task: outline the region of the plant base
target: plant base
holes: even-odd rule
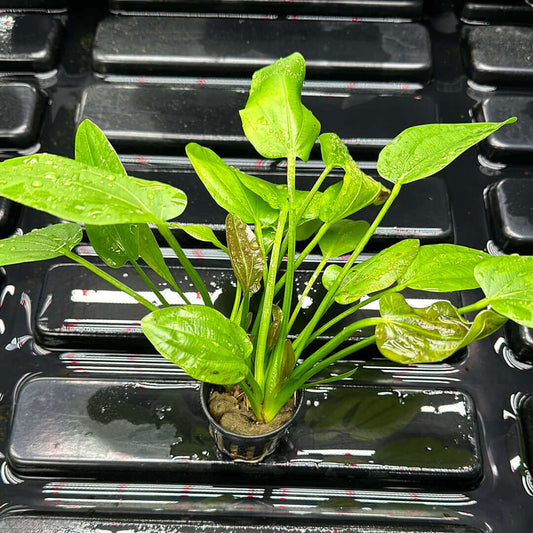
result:
[[[238,462],[257,463],[261,461],[270,454],[274,452],[283,438],[287,433],[302,404],[303,394],[300,390],[296,394],[293,405],[289,407],[293,413],[284,412],[269,424],[247,424],[243,430],[249,434],[240,434],[232,431],[238,424],[230,423],[229,427],[225,422],[219,423],[222,411],[226,411],[224,407],[220,409],[220,396],[214,400],[219,405],[213,406],[212,394],[218,394],[215,387],[210,384],[203,383],[201,387],[201,399],[202,407],[209,422],[209,430],[219,450]],[[228,417],[235,419],[242,418],[239,413],[238,402],[234,401],[236,415]],[[228,418],[227,411],[223,416]],[[213,407],[216,407],[213,415]]]

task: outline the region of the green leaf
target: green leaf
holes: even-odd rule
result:
[[[228,250],[226,246],[222,244],[216,236],[212,229],[207,226],[194,224],[181,225],[179,224],[170,224],[171,227],[179,228],[186,233],[196,239],[203,242],[207,242],[212,244],[226,253],[228,253]]]
[[[117,268],[121,267],[128,261],[136,261],[139,256],[139,232],[137,224],[115,224],[117,225],[102,226],[86,225],[85,229],[88,237],[95,251],[102,260],[109,266],[113,268]]]
[[[300,221],[304,221],[315,220],[319,218],[319,214],[322,204],[322,197],[323,193],[317,191],[301,215]],[[294,203],[294,208],[296,212],[300,211],[308,195],[308,191],[295,190]],[[285,192],[287,189],[286,184],[281,186]]]
[[[315,219],[310,219],[312,220],[307,220],[299,224],[296,228],[296,241],[302,241],[307,240],[314,236],[319,229],[323,225],[322,221]]]
[[[324,133],[320,135],[318,139],[320,143],[322,159],[325,165],[333,168],[338,167],[346,169],[346,167],[353,160],[346,146],[337,134],[333,133]]]
[[[274,244],[276,231],[274,227],[263,227],[261,230],[262,237],[265,254],[268,254],[272,248]]]
[[[533,256],[500,256],[490,258],[477,265],[474,270],[474,275],[489,301],[490,305],[495,311],[519,324],[529,327],[533,327]]]
[[[321,206],[319,214],[320,219],[325,222],[332,223],[347,217],[374,202],[381,197],[383,186],[365,174],[354,163],[347,166],[343,181],[330,186],[323,192]]]
[[[231,264],[235,275],[241,287],[244,294],[257,292],[260,288],[265,262],[260,246],[251,228],[244,223],[238,216],[230,213],[226,218],[226,236]]]
[[[377,254],[371,258],[354,266],[345,277],[335,295],[335,302],[342,304],[349,304],[359,300],[362,296],[388,288],[402,275],[416,257],[419,247],[419,241],[415,239],[406,239],[395,244]],[[324,286],[328,289],[332,286],[340,271],[339,266],[331,265],[325,271],[323,277]]]
[[[365,221],[341,220],[330,227],[319,242],[319,246],[323,256],[326,258],[338,257],[353,251],[366,233],[370,225]]]
[[[204,306],[187,305],[176,307],[169,307],[155,311],[144,317],[141,322],[142,331],[154,346],[164,357],[173,362],[195,379],[217,384],[228,385],[239,383],[249,374],[249,362],[253,347],[244,330],[239,326],[214,309]]]
[[[114,174],[126,174],[125,170],[117,154],[101,130],[90,120],[86,119],[78,126],[75,139],[75,160],[101,169],[105,169]]]
[[[90,241],[96,253],[107,265],[113,268],[118,268],[122,266],[128,261],[136,261],[139,256],[139,231],[136,224],[98,225],[85,224],[85,228]],[[126,172],[117,154],[103,133],[95,124],[88,120],[84,120],[77,129],[75,141],[75,161],[117,174],[126,175]]]
[[[397,283],[413,289],[437,292],[451,292],[478,288],[479,285],[474,276],[474,267],[482,261],[491,256],[483,252],[469,248],[452,244],[436,244],[421,246],[415,259]]]
[[[415,309],[408,305],[403,296],[397,293],[393,293],[380,297],[380,310],[383,321],[377,325],[375,331],[377,347],[384,356],[396,362],[404,364],[416,363],[437,362],[444,360],[462,347],[470,329],[470,324],[461,317],[453,305],[446,301],[437,302],[424,309]]]
[[[82,237],[82,229],[78,224],[62,223],[49,226],[44,228],[36,229],[25,235],[16,235],[0,241],[0,265],[5,266],[9,265],[51,259],[64,255],[64,251],[69,251],[81,241]]]
[[[498,330],[507,322],[507,318],[497,313],[491,309],[485,309],[478,313],[475,317],[469,332],[459,347],[464,347],[472,342],[486,337],[492,334]]]
[[[267,202],[272,209],[279,211],[284,208],[288,201],[288,190],[287,185],[281,184],[275,184],[257,177],[251,176],[243,173],[239,173],[239,178],[245,187]],[[319,218],[318,216],[322,201],[322,193],[316,192],[313,198],[301,216],[301,220],[306,221]],[[308,191],[296,190],[294,199],[295,207],[295,211],[299,211],[301,206],[303,205],[308,195]]]
[[[105,225],[126,223],[147,222],[159,223],[174,218],[182,213],[186,205],[186,197],[183,192],[168,185],[153,181],[148,181],[110,172],[62,157],[48,154],[37,154],[32,156],[15,158],[0,163],[0,195],[4,196],[27,206],[47,212],[57,217],[85,224]]]
[[[323,208],[320,214],[322,220],[326,221],[336,218],[344,218],[373,202],[378,205],[384,202],[391,192],[361,171],[351,156],[343,141],[335,133],[326,133],[319,136],[321,146],[322,158],[326,166],[343,168],[346,174],[342,184],[338,183],[332,186],[324,193]]]
[[[241,181],[247,176],[237,169],[228,165],[217,155],[211,150],[195,143],[191,143],[186,146],[186,152],[197,174],[215,202],[227,211],[235,214],[247,223],[255,223],[259,221],[264,225],[275,224],[278,218],[278,212],[270,207],[267,202],[244,186]]]
[[[320,124],[310,111],[301,104],[301,91],[305,75],[305,62],[301,54],[295,53],[255,72],[253,76],[248,100],[244,109],[240,111],[243,128],[248,139],[258,152],[264,157],[272,159],[285,158],[291,154],[307,162],[311,150],[319,134]]]
[[[238,177],[244,187],[258,196],[268,203],[269,206],[277,211],[281,210],[288,201],[287,187],[264,180],[258,177],[239,172]]]
[[[146,224],[138,224],[139,240],[139,246],[140,256],[153,271],[168,283],[173,288],[178,292],[181,292],[168,268],[156,239],[150,227]]]
[[[275,397],[286,379],[289,379],[296,364],[296,356],[291,342],[289,339],[285,339],[282,347],[276,348],[282,350],[282,353],[276,352],[271,356],[273,358],[268,368],[268,377],[265,392],[265,396],[270,397]]]
[[[514,117],[503,122],[497,123],[434,124],[417,126],[406,129],[384,147],[380,153],[377,164],[377,170],[382,177],[393,183],[406,184],[433,175],[445,167],[466,150],[498,130],[502,126],[517,121]]]

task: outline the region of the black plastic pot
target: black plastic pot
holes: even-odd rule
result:
[[[274,452],[282,440],[286,435],[291,425],[297,416],[303,402],[303,394],[301,390],[296,392],[295,408],[292,417],[280,427],[273,431],[259,435],[242,435],[234,433],[222,427],[213,417],[209,409],[209,398],[213,390],[213,385],[206,383],[202,383],[201,388],[201,402],[202,408],[209,422],[209,430],[219,450],[238,462],[257,463],[261,461],[270,454]]]

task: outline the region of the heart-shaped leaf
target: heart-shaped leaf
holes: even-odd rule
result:
[[[474,277],[474,267],[482,261],[491,256],[483,252],[469,248],[452,244],[436,244],[421,246],[416,257],[404,274],[398,281],[398,284],[414,289],[438,292],[450,292],[478,288],[479,284]]]
[[[513,123],[517,119],[513,117],[503,122],[497,123],[432,124],[411,127],[405,130],[386,145],[379,154],[377,165],[377,170],[382,177],[393,183],[406,184],[433,175],[445,167],[466,150],[496,131],[504,125]]]
[[[255,148],[263,157],[274,159],[287,157],[291,154],[307,162],[311,150],[319,134],[320,124],[310,111],[301,104],[301,91],[305,75],[305,62],[301,54],[295,53],[255,72],[253,76],[248,100],[244,109],[240,111],[243,128],[247,138]]]
[[[64,251],[69,251],[81,241],[82,237],[82,229],[78,224],[65,223],[48,226],[44,228],[36,229],[24,235],[16,235],[0,241],[0,265],[5,266],[9,265],[51,259],[64,255]]]
[[[206,306],[185,305],[177,307],[169,307],[155,311],[144,317],[141,322],[142,331],[154,346],[164,357],[173,362],[195,379],[222,385],[231,385],[241,382],[249,373],[249,362],[253,347],[244,330],[239,326],[214,309]]]
[[[406,239],[395,244],[377,254],[371,258],[354,266],[345,277],[335,295],[335,302],[342,304],[349,304],[359,300],[362,296],[388,288],[403,274],[415,258],[419,248],[419,241],[414,239]],[[323,277],[323,283],[328,291],[338,276],[341,268],[336,265],[331,265],[325,271]]]
[[[4,196],[27,206],[47,212],[57,217],[85,224],[103,225],[144,222],[157,224],[174,218],[182,213],[186,205],[186,197],[183,192],[161,182],[149,181],[113,173],[66,158],[48,154],[35,154],[37,155],[15,158],[0,163],[0,195]]]
[[[474,270],[475,277],[487,297],[492,308],[502,315],[524,326],[533,327],[533,256],[501,256],[489,258],[477,265]]]

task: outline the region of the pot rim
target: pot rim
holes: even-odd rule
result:
[[[302,389],[298,389],[295,393],[295,408],[291,417],[283,424],[277,428],[271,431],[257,435],[246,435],[232,432],[219,424],[214,418],[210,412],[207,401],[208,394],[212,388],[218,386],[207,382],[201,382],[200,393],[201,404],[210,424],[211,424],[219,431],[238,439],[245,439],[251,442],[263,440],[284,431],[292,424],[299,412],[303,403],[304,392]]]

